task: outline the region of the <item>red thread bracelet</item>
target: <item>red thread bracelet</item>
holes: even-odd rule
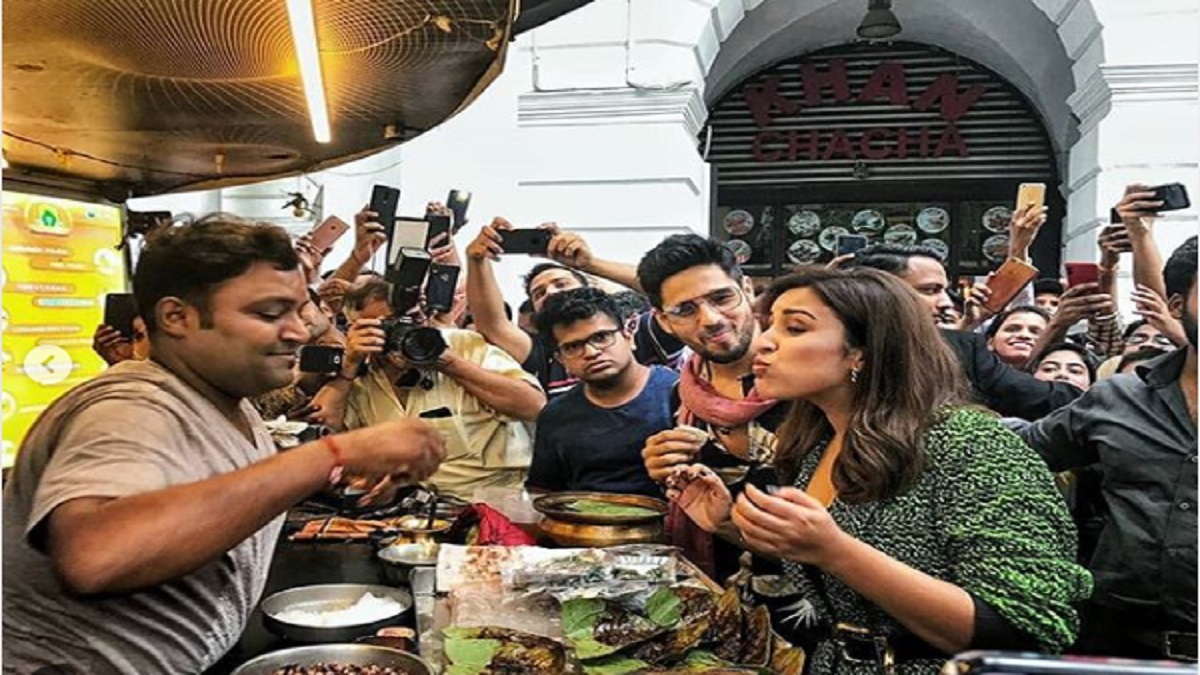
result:
[[[321,443],[334,455],[334,465],[329,474],[328,480],[331,487],[337,486],[341,481],[344,472],[343,457],[343,453],[331,434],[321,438]]]

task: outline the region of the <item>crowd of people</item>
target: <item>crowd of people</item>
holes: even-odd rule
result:
[[[546,259],[531,267],[515,318],[494,273],[512,224],[497,217],[458,252],[463,222],[430,243],[430,258],[463,271],[452,307],[432,310],[423,293],[405,294],[368,263],[387,242],[386,228],[366,209],[356,216],[353,252],[323,276],[327,254],[274,228],[219,214],[153,233],[139,256],[132,287],[142,314],[130,339],[107,325],[97,328],[94,347],[112,368],[58,400],[28,433],[4,492],[4,669],[17,674],[57,665],[81,673],[201,672],[235,644],[259,595],[284,512],[313,492],[358,486],[365,504],[392,501],[401,487],[423,481],[468,500],[482,487],[600,491],[658,496],[669,500],[668,535],[699,566],[717,579],[748,572],[772,578],[788,600],[772,608],[779,633],[807,649],[813,673],[934,673],[947,656],[968,649],[1009,649],[1196,661],[1196,236],[1163,259],[1155,243],[1153,194],[1134,184],[1115,207],[1121,220],[1099,232],[1101,281],[1067,286],[1051,269],[999,312],[991,312],[986,281],[958,293],[937,250],[876,244],[825,265],[799,267],[758,291],[724,243],[691,233],[668,236],[632,266],[597,257],[584,237],[549,223]],[[278,453],[262,421],[283,415],[330,433]],[[1046,217],[1044,210],[1019,208],[1012,218],[1009,256],[1025,261]],[[300,373],[296,353],[305,345],[338,346],[344,356],[332,373]],[[1117,307],[1117,271],[1128,258],[1138,321],[1123,326]],[[423,329],[437,336],[429,359],[403,347],[404,336]]]

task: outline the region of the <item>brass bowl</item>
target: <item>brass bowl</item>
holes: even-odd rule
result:
[[[669,507],[666,502],[649,496],[592,492],[563,492],[540,496],[533,501],[534,508],[543,515],[539,525],[540,534],[557,545],[567,547],[603,547],[637,543],[661,543],[665,540],[664,519]],[[608,515],[580,513],[567,508],[567,504],[580,500],[591,500],[645,508],[655,511],[653,515]]]

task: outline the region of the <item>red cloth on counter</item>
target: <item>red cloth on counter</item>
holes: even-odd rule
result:
[[[460,531],[478,525],[478,533],[473,545],[530,546],[536,545],[535,539],[519,528],[506,516],[501,512],[484,503],[474,503],[463,509],[455,524],[454,531]],[[457,539],[452,531],[451,540]]]

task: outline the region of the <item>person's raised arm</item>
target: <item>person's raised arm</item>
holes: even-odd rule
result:
[[[466,249],[467,261],[466,297],[469,309],[474,319],[476,329],[488,342],[501,348],[522,364],[529,356],[533,347],[531,336],[511,322],[504,312],[504,300],[494,272],[493,264],[502,252],[500,232],[513,229],[507,220],[497,217],[492,223],[482,228],[478,236]]]
[[[547,256],[555,262],[608,280],[626,287],[640,293],[644,292],[637,278],[636,265],[605,260],[595,257],[589,245],[579,233],[558,230],[556,226],[548,224],[542,226],[555,232],[548,247]]]
[[[1165,287],[1161,274],[1164,262],[1153,235],[1153,224],[1158,215],[1155,209],[1162,206],[1162,202],[1154,199],[1155,195],[1146,185],[1134,184],[1126,187],[1126,192],[1116,209],[1128,234],[1128,238],[1133,254],[1133,264],[1132,273],[1135,284],[1139,286],[1148,286],[1161,296],[1166,297]]]
[[[421,481],[433,473],[445,454],[440,434],[425,422],[409,419],[370,427],[301,446],[239,470],[200,481],[118,498],[81,497],[67,500],[51,511],[46,522],[46,549],[57,574],[68,588],[79,594],[131,593],[181,577],[215,561],[304,497],[328,484],[336,465],[350,473],[373,477],[393,476],[406,481]]]
[[[353,283],[372,257],[387,241],[386,227],[374,220],[379,215],[370,211],[364,205],[364,209],[355,215],[355,245],[349,257],[337,269],[331,278],[340,279]]]
[[[1098,317],[1111,317],[1115,312],[1115,303],[1112,296],[1101,292],[1099,284],[1093,283],[1085,283],[1069,288],[1061,297],[1059,307],[1035,342],[1029,361],[1031,363],[1037,360],[1050,345],[1066,341],[1069,329],[1081,320],[1086,319],[1090,322]]]

